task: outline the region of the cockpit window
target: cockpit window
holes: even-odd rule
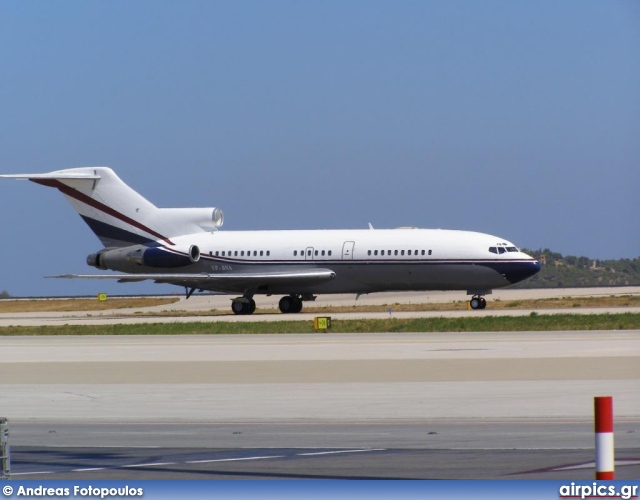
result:
[[[496,254],[503,254],[507,252],[519,252],[518,248],[514,246],[498,246],[496,247],[489,247],[489,252]],[[507,245],[505,244],[499,244],[502,245]]]

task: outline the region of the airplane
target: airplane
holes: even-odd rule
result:
[[[300,313],[304,301],[314,301],[319,294],[355,293],[359,295],[387,291],[466,290],[473,310],[485,309],[487,303],[485,297],[494,289],[509,286],[532,276],[541,270],[540,263],[503,238],[472,231],[415,228],[375,229],[339,230],[295,230],[223,231],[224,214],[219,208],[159,208],[123,182],[110,167],[80,167],[38,174],[0,175],[4,178],[23,179],[60,190],[105,247],[87,256],[87,264],[100,270],[116,271],[121,274],[66,274],[53,277],[88,279],[115,279],[121,282],[153,281],[185,287],[187,300],[196,290],[239,295],[231,300],[231,310],[238,315],[252,314],[256,310],[255,295],[283,295],[279,302],[281,313]]]

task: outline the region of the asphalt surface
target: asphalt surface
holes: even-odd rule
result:
[[[589,479],[593,477],[593,396],[613,395],[616,420],[617,478],[640,478],[640,331],[606,331],[602,332],[564,332],[401,334],[242,335],[157,337],[0,337],[0,409],[10,422],[13,470],[15,478],[60,479],[168,479],[404,478]]]

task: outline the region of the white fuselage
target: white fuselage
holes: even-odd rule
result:
[[[466,231],[401,228],[389,230],[227,231],[215,231],[182,236],[172,239],[173,245],[162,245],[168,252],[185,255],[191,246],[198,245],[201,258],[188,266],[174,269],[176,273],[199,273],[216,274],[321,268],[329,269],[335,272],[336,278],[328,282],[292,290],[289,285],[286,290],[273,286],[252,293],[365,293],[387,290],[467,290],[476,293],[510,285],[539,271],[538,262],[507,241],[487,234]],[[125,272],[152,272],[153,268],[131,264],[114,270]],[[231,293],[243,293],[242,287],[223,288],[202,284],[202,288]]]

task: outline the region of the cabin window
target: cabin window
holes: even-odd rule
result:
[[[372,255],[372,251],[370,250],[368,250],[368,255],[371,256]]]
[[[512,246],[506,248],[507,252],[516,252],[519,250],[516,247]]]
[[[315,250],[314,253],[315,256],[318,256],[319,253],[318,250]]]
[[[321,253],[322,256],[325,256],[325,250],[322,250]]]
[[[270,256],[270,251],[267,251],[266,254],[268,256]]]
[[[428,255],[432,255],[432,250],[429,250],[428,253]]]
[[[401,252],[402,257],[403,256],[405,255],[405,251],[403,249]]]
[[[238,256],[238,251],[234,251],[234,256],[238,257],[236,256]]]
[[[331,256],[332,255],[332,251],[330,249],[328,252],[328,256]]]
[[[297,250],[294,250],[293,253],[294,256],[297,256]]]
[[[375,250],[374,253],[375,256],[379,255],[378,254],[378,250]]]
[[[308,250],[307,255],[307,256],[311,256],[312,255],[312,251],[310,250]]]
[[[507,251],[503,248],[505,247],[498,247],[499,254],[502,254],[506,252]]]
[[[490,247],[489,250],[489,252],[496,254],[498,253],[497,248],[495,247]]]
[[[397,256],[398,254],[398,250],[395,250],[394,255]]]

